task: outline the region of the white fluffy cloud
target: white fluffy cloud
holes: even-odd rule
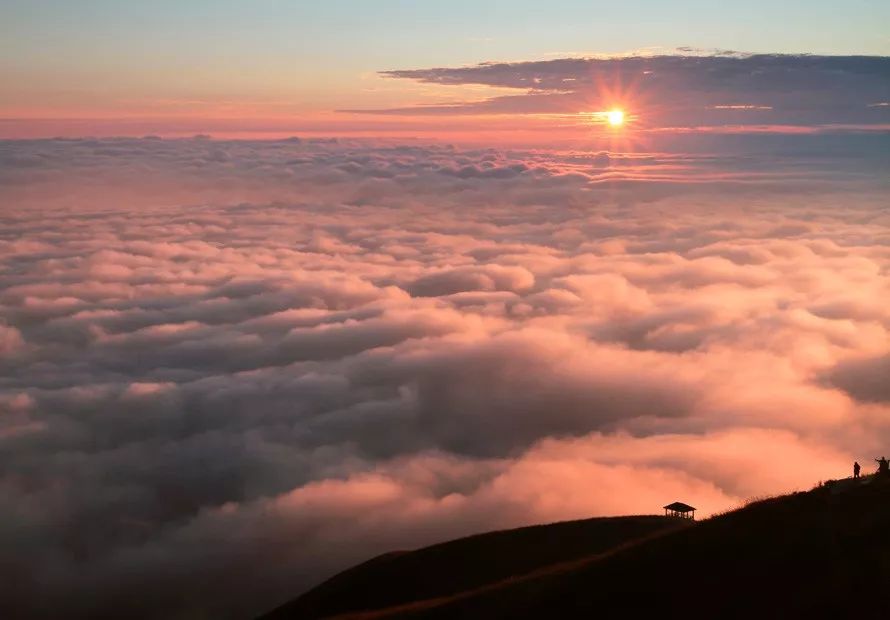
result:
[[[818,155],[800,156],[791,137],[782,156],[750,150],[621,155],[592,152],[499,151],[350,142],[245,142],[136,140],[0,142],[0,254],[0,578],[10,589],[0,608],[14,617],[117,614],[139,595],[145,617],[188,615],[245,617],[271,607],[332,572],[372,554],[492,528],[583,516],[655,511],[679,498],[708,513],[729,508],[749,496],[807,487],[823,478],[842,476],[852,460],[876,456],[890,444],[890,404],[885,381],[890,323],[890,225],[879,161],[839,154],[838,137],[802,138]]]

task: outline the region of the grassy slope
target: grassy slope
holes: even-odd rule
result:
[[[519,619],[524,618],[610,618],[643,616],[721,618],[807,618],[890,617],[890,480],[865,479],[861,484],[846,481],[827,488],[771,499],[686,527],[663,529],[672,522],[653,517],[646,528],[646,518],[597,519],[493,533],[464,539],[404,554],[385,556],[341,574],[280,610],[269,618],[310,618],[340,613],[342,619],[403,618]],[[634,532],[631,523],[642,526]]]
[[[741,618],[848,618],[856,616],[890,618],[890,481],[867,480],[862,484],[846,484],[767,500],[687,528],[633,544],[567,568],[544,570],[528,579],[505,582],[454,597],[390,609],[371,614],[352,614],[351,618],[602,618],[659,616],[664,617]]]
[[[663,531],[681,528],[689,523],[655,516],[592,519],[566,522],[487,533],[456,540],[409,552],[397,552],[378,557],[339,574],[298,598],[269,614],[267,620],[316,618],[360,610],[380,609],[410,602],[450,596],[531,572],[541,568],[590,556],[630,541]]]

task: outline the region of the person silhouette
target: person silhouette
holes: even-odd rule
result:
[[[878,474],[890,474],[890,461],[888,461],[886,457],[883,456],[879,459],[875,459],[878,463]]]
[[[854,462],[853,469],[853,477],[855,478],[859,478],[860,476],[861,465],[857,462]]]

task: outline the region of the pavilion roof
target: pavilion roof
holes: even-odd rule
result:
[[[675,511],[683,513],[692,511],[696,510],[696,508],[684,503],[680,502],[675,502],[664,506],[664,509],[669,510]]]

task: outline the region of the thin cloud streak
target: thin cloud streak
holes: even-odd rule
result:
[[[448,86],[482,85],[518,89],[524,93],[465,102],[371,110],[346,110],[353,113],[418,116],[485,114],[574,114],[621,105],[639,114],[649,128],[734,125],[813,126],[852,125],[887,129],[890,119],[885,109],[874,104],[890,98],[890,58],[869,56],[832,56],[722,53],[714,55],[681,55],[629,56],[606,58],[564,58],[542,61],[502,63],[491,62],[465,67],[382,71],[382,76]]]

